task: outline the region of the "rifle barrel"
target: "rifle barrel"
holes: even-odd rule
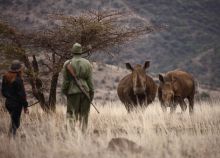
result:
[[[99,115],[99,113],[100,113],[94,104],[91,102],[92,105]]]
[[[87,98],[90,102],[94,108],[97,112],[99,114],[100,113],[94,104],[93,104],[89,95],[84,88],[81,83],[79,79],[78,81],[78,79],[74,71],[74,70],[70,64],[71,63],[69,63],[66,68],[67,68],[70,73],[72,76],[77,86],[81,91]]]
[[[28,106],[29,107],[33,106],[39,103],[39,101],[36,102]]]

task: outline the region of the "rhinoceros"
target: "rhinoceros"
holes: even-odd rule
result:
[[[150,61],[145,61],[145,62],[143,66],[139,64],[138,64],[133,67],[130,63],[126,63],[126,68],[132,72],[121,79],[118,85],[117,91],[119,98],[121,101],[125,106],[128,112],[130,112],[133,108],[138,106],[138,105],[142,106],[146,106],[154,101],[156,94],[157,90],[157,86],[153,79],[146,73],[146,69],[150,67]]]
[[[164,76],[160,73],[159,76],[160,84],[158,88],[158,97],[163,111],[166,111],[166,108],[169,107],[171,108],[170,112],[173,113],[178,105],[179,103],[182,110],[182,112],[186,111],[187,107],[186,103],[185,103],[184,99],[187,98],[189,102],[189,113],[193,113],[194,102],[194,98],[196,86],[196,83],[192,75],[184,71],[180,70],[175,70],[167,72]]]

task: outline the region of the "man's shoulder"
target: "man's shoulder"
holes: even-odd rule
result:
[[[71,60],[68,60],[64,62],[63,66],[67,65],[70,61]]]
[[[83,64],[87,64],[90,65],[90,61],[84,58],[80,58],[80,60]]]
[[[81,64],[85,66],[87,66],[85,65],[91,66],[91,65],[90,61],[84,58],[80,57],[81,58],[73,58],[65,62],[64,64],[64,66],[66,62],[66,64],[70,62],[74,65],[76,63],[80,61]]]
[[[64,63],[64,65],[65,65],[71,61],[70,58],[68,61],[67,59]]]

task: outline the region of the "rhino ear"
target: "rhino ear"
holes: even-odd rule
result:
[[[129,70],[133,71],[133,68],[130,63],[124,63],[126,64],[126,68]]]
[[[159,79],[161,83],[164,83],[165,82],[164,78],[162,74],[159,74]]]
[[[148,67],[149,69],[150,63],[150,61],[145,61],[143,68],[145,71]]]

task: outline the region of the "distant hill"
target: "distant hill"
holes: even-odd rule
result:
[[[133,63],[142,63],[146,60],[151,60],[152,62],[150,71],[155,73],[164,72],[178,68],[188,71],[194,74],[198,81],[211,87],[220,87],[220,41],[220,0],[201,0],[197,1],[183,0],[168,0],[170,1],[161,0],[94,0],[90,1],[86,0],[12,0],[0,0],[0,6],[1,16],[5,17],[13,24],[23,29],[28,29],[30,30],[41,27],[45,27],[48,22],[47,17],[47,13],[59,12],[67,14],[74,14],[85,9],[94,9],[113,8],[132,11],[144,20],[152,24],[158,25],[162,24],[167,25],[167,29],[163,31],[153,34],[145,38],[129,44],[124,48],[119,56],[106,58],[104,60],[107,64],[123,65],[123,63],[129,61]]]
[[[204,83],[214,87],[215,85],[220,86],[220,79],[219,81],[220,73],[220,41],[220,0],[201,0],[197,1],[181,0],[172,0],[168,1],[160,0],[135,0],[137,1],[127,0],[126,4],[132,7],[135,12],[145,18],[150,18],[151,23],[160,24],[168,24],[168,29],[140,42],[135,49],[136,51],[141,53],[142,60],[144,56],[151,58],[154,63],[152,69],[157,72],[171,70],[169,69],[181,68],[191,72],[200,80]]]

